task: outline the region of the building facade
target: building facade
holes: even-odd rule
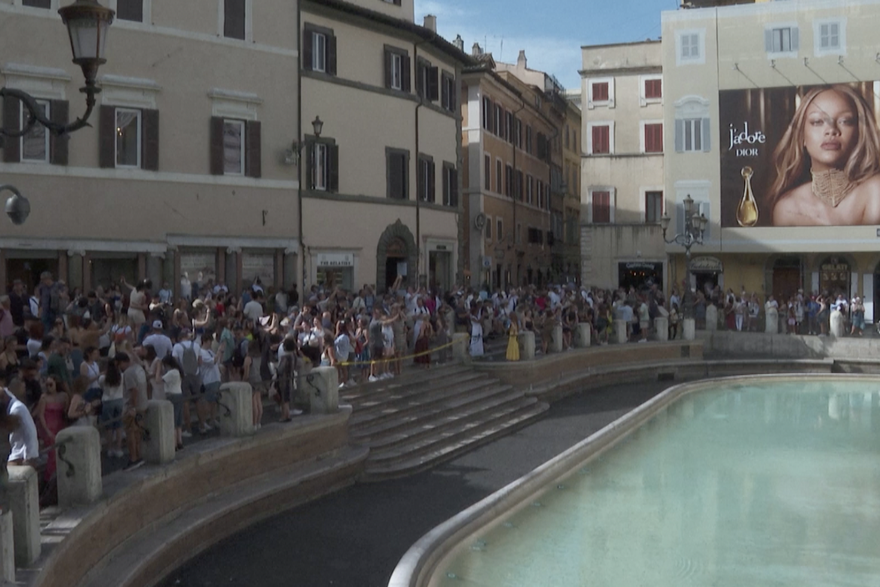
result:
[[[869,320],[873,316],[880,275],[880,255],[877,251],[879,217],[871,212],[876,198],[865,195],[877,179],[875,138],[880,104],[880,75],[877,70],[875,32],[880,24],[880,2],[863,0],[803,0],[797,3],[776,2],[663,12],[663,72],[669,89],[663,107],[668,139],[665,160],[667,206],[676,210],[672,228],[681,228],[681,203],[689,194],[711,222],[703,246],[694,248],[692,285],[700,287],[707,283],[785,298],[802,290],[865,297]],[[673,272],[680,281],[686,273],[681,247],[666,248],[674,260]],[[857,134],[869,141],[867,150],[852,148],[852,130],[858,124]]]
[[[529,283],[545,283],[550,280],[552,234],[551,199],[552,139],[556,132],[556,123],[544,112],[546,94],[542,89],[524,82],[508,71],[500,70],[490,54],[485,54],[475,43],[472,56],[479,64],[465,68],[462,77],[461,101],[465,216],[467,220],[463,242],[467,252],[465,275],[470,286],[498,288]]]
[[[635,43],[582,47],[581,94],[582,119],[580,129],[581,152],[580,218],[581,278],[584,284],[605,287],[639,287],[652,283],[663,285],[666,280],[666,261],[659,221],[664,212],[664,82],[660,40]]]
[[[447,289],[461,278],[459,173],[461,120],[458,100],[461,68],[470,59],[460,50],[437,35],[434,17],[426,18],[426,27],[413,25],[413,1],[359,0],[351,3],[334,0],[306,0],[301,3],[302,78],[302,238],[304,249],[303,281],[354,288],[373,283],[382,291],[400,275],[406,285],[428,284]],[[319,117],[324,123],[320,137],[314,136],[310,122]]]
[[[580,239],[581,232],[580,221],[581,200],[580,196],[581,164],[582,153],[580,140],[581,134],[581,111],[576,102],[567,99],[566,112],[561,139],[563,158],[563,201],[562,253],[561,280],[566,283],[580,283],[581,258]],[[568,92],[564,95],[568,98]]]

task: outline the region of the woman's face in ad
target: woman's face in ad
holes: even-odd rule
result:
[[[812,170],[816,172],[826,171],[833,168],[842,169],[850,157],[858,139],[858,119],[855,107],[845,95],[833,90],[827,90],[817,95],[807,108],[804,132],[804,144],[812,162]]]

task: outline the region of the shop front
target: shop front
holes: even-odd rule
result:
[[[645,289],[655,285],[662,290],[664,281],[663,276],[663,261],[649,261],[637,260],[639,261],[618,262],[618,286],[627,290],[632,287],[637,290]]]
[[[316,254],[315,263],[317,272],[315,282],[324,286],[325,290],[340,287],[347,291],[355,290],[355,252],[327,252]]]
[[[724,290],[724,275],[723,264],[719,258],[708,256],[699,256],[691,259],[690,270],[690,287],[696,291],[710,291],[719,285]]]
[[[429,239],[426,245],[428,257],[428,262],[427,285],[433,290],[449,291],[454,283],[455,264],[454,259],[455,242],[437,242]]]

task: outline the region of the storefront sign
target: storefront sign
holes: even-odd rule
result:
[[[715,272],[719,273],[723,272],[723,266],[721,261],[715,257],[703,256],[692,259],[690,269],[693,272]]]
[[[352,267],[354,264],[354,255],[351,253],[319,253],[317,256],[317,267]]]
[[[656,270],[658,265],[662,268],[662,264],[647,262],[629,262],[625,264],[626,270],[643,270],[652,271]]]

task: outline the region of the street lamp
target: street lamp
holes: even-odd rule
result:
[[[297,141],[293,141],[291,148],[286,150],[284,153],[284,162],[288,164],[294,164],[299,165],[301,154],[301,150],[309,145],[308,140],[301,143]],[[323,128],[324,122],[323,122],[318,115],[312,122],[313,132],[315,139],[320,138]]]
[[[693,300],[690,283],[691,269],[691,247],[695,244],[703,245],[704,232],[709,222],[705,215],[699,214],[694,201],[688,194],[684,201],[684,228],[682,232],[676,234],[671,238],[667,239],[667,233],[671,220],[667,214],[660,218],[664,242],[668,244],[677,244],[685,248],[686,256],[686,285],[684,289],[682,302],[686,318],[693,318]]]
[[[67,26],[73,57],[73,62],[81,67],[85,80],[85,86],[79,90],[86,95],[86,110],[82,117],[69,124],[61,124],[48,119],[34,97],[23,91],[11,88],[0,88],[0,96],[4,99],[18,99],[27,111],[28,115],[21,128],[0,128],[0,138],[17,139],[28,133],[38,122],[55,136],[61,136],[78,130],[88,125],[88,120],[96,103],[95,96],[102,90],[96,84],[97,73],[100,66],[106,63],[105,52],[107,32],[116,12],[108,8],[101,6],[97,0],[76,0],[74,3],[58,10],[62,21]],[[29,201],[13,186],[3,185],[0,189],[12,191],[13,195],[6,202],[6,213],[15,224],[22,224],[30,212]]]

